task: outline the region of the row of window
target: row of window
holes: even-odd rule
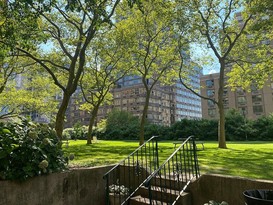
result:
[[[178,97],[177,95],[176,100],[179,104],[185,104],[187,103],[193,105],[200,106],[201,108],[201,102],[200,98],[198,99],[187,98],[179,96]]]
[[[263,113],[264,111],[263,106],[261,105],[254,105],[253,108],[253,113],[257,115],[259,115]],[[242,115],[246,116],[247,112],[247,107],[239,107],[238,110]],[[208,115],[212,117],[215,117],[216,115],[216,109],[208,109]],[[225,109],[226,112],[229,109]]]
[[[196,111],[201,113],[201,107],[197,106],[188,105],[184,104],[177,104],[177,106],[176,107],[180,109],[184,109]]]
[[[196,118],[201,118],[202,116],[202,114],[200,113],[191,112],[191,111],[178,110],[176,113],[178,114],[176,115],[185,116]]]
[[[258,95],[253,95],[252,98],[252,103],[262,102],[262,95],[260,94]],[[237,99],[237,103],[240,104],[246,104],[247,100],[246,101],[246,96],[238,96]],[[214,106],[214,105],[213,101],[208,100],[208,106]],[[226,104],[227,105],[229,101],[228,102],[228,98],[224,98],[224,104]]]

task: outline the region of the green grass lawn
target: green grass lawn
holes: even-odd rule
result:
[[[273,142],[227,142],[228,149],[218,149],[218,145],[217,142],[204,142],[205,150],[198,151],[198,156],[201,173],[213,173],[260,179],[266,179],[273,180]],[[97,166],[101,165],[114,164],[125,158],[127,156],[138,147],[138,142],[126,141],[99,141],[96,143],[90,145],[86,145],[86,141],[82,140],[72,141],[71,139],[67,148],[64,142],[63,148],[66,154],[75,154],[75,159],[69,162],[71,167],[86,166]],[[159,155],[161,161],[165,160],[174,150],[173,142],[159,142]],[[197,147],[201,149],[201,145],[199,143]]]

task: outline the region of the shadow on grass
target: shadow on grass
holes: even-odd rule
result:
[[[201,173],[214,173],[228,175],[248,177],[248,178],[267,179],[272,180],[273,176],[273,167],[272,150],[255,149],[251,149],[253,148],[243,150],[235,149],[231,148],[226,150],[224,149],[211,148],[206,150],[202,152],[198,152],[199,156],[199,162]]]
[[[251,142],[233,142],[228,145],[229,149],[217,149],[217,142],[205,142],[205,150],[199,151],[197,152],[201,173],[212,173],[260,179],[266,179],[273,180],[273,143]],[[127,157],[130,154],[138,147],[138,141],[101,141],[90,145],[86,145],[86,141],[70,141],[68,148],[64,147],[64,151],[66,155],[75,154],[75,159],[70,162],[70,166],[94,166],[115,164]],[[172,142],[159,142],[159,157],[160,163],[164,162],[174,151],[174,146]]]

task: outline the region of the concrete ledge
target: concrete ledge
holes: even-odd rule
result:
[[[273,189],[273,181],[261,180],[250,179],[238,177],[227,176],[211,174],[202,175],[202,176],[192,184],[190,185],[189,190],[191,192],[193,205],[202,205],[210,200],[214,200],[218,202],[225,201],[229,203],[229,205],[244,205],[243,191],[250,189]]]
[[[56,173],[44,176],[36,177],[23,182],[5,181],[0,181],[0,205],[105,205],[105,182],[102,177],[109,170],[114,166],[105,166],[103,167],[73,169],[69,171],[61,173]],[[259,180],[249,179],[237,177],[209,174],[205,174],[189,186],[188,190],[191,194],[192,198],[192,205],[202,205],[210,200],[214,200],[219,202],[226,201],[231,205],[243,205],[244,201],[242,193],[248,189],[273,189],[273,181]]]
[[[105,205],[105,182],[102,177],[113,166],[106,166],[104,167],[73,169],[69,171],[60,173],[56,173],[44,176],[35,177],[24,182],[4,181],[0,181],[0,205]]]

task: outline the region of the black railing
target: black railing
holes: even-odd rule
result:
[[[157,201],[166,202],[173,205],[179,200],[188,185],[194,178],[198,178],[200,176],[196,150],[196,144],[193,136],[191,136],[186,139],[162,165],[145,180],[144,184],[148,189],[149,198],[150,204],[157,204],[156,200]]]
[[[111,205],[121,205],[127,204],[127,202],[134,194],[147,178],[159,167],[158,160],[158,144],[157,137],[155,136],[151,138],[137,149],[124,160],[120,162],[104,175],[103,177],[106,181],[106,205],[109,205],[111,200]]]

